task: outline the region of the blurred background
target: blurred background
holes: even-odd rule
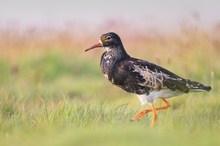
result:
[[[147,144],[162,145],[170,145],[170,142],[181,145],[201,145],[206,144],[219,145],[218,134],[220,127],[220,101],[219,97],[220,77],[220,6],[220,1],[214,0],[166,0],[138,0],[134,1],[118,0],[105,1],[101,0],[88,1],[84,0],[21,0],[17,1],[3,0],[0,3],[0,140],[6,145],[55,145],[117,145],[143,145]],[[138,111],[149,106],[141,107],[136,97],[123,91],[106,81],[99,68],[99,62],[103,49],[98,49],[87,53],[83,51],[98,41],[101,35],[110,31],[116,32],[121,38],[128,53],[132,56],[153,62],[166,68],[183,77],[195,80],[212,86],[212,93],[201,93],[185,95],[169,100],[172,106],[169,110],[159,113],[158,124],[155,129],[149,129],[152,115],[138,122],[130,122],[129,119]],[[157,106],[162,104],[158,101]],[[162,140],[157,141],[158,137]]]

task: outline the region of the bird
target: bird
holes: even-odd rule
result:
[[[97,48],[105,48],[105,50],[101,57],[100,63],[100,67],[102,72],[107,80],[109,80],[112,84],[117,86],[130,93],[136,94],[142,106],[148,103],[151,107],[150,109],[146,109],[141,111],[131,118],[131,121],[141,120],[144,116],[151,112],[153,113],[153,118],[151,124],[152,128],[156,125],[156,121],[158,116],[156,111],[168,109],[170,107],[170,103],[166,100],[169,98],[192,92],[207,92],[211,91],[211,86],[205,85],[196,81],[191,80],[183,78],[168,70],[154,63],[140,59],[135,58],[130,56],[126,51],[119,36],[113,32],[109,32],[102,35],[97,43],[85,50],[85,52]],[[157,99],[161,99],[164,104],[159,107],[155,107],[154,104]]]

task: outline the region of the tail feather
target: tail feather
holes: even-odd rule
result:
[[[186,84],[187,82],[187,87],[191,90],[189,91],[200,92],[210,92],[212,88],[210,87],[212,86],[205,85],[195,81],[187,80]]]

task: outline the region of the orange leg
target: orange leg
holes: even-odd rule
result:
[[[153,118],[151,125],[151,127],[154,127],[156,123],[157,118],[157,114],[156,109],[152,103]]]
[[[162,100],[165,104],[165,105],[161,107],[155,108],[153,104],[152,105],[151,109],[152,107],[152,109],[143,110],[134,116],[131,120],[133,121],[142,119],[144,116],[145,114],[146,116],[149,112],[153,112],[154,116],[151,126],[152,124],[152,127],[154,127],[156,122],[157,116],[157,115],[156,111],[159,110],[164,110],[168,108],[169,106],[170,108],[170,104],[167,102],[169,101],[167,101],[163,98],[161,98]]]

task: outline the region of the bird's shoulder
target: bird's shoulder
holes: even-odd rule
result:
[[[118,63],[117,67],[120,71],[127,72],[136,72],[134,71],[138,72],[154,74],[155,75],[160,74],[164,76],[164,77],[175,78],[180,78],[180,77],[168,70],[160,66],[150,62],[144,60],[133,58],[129,58],[125,60],[124,60],[119,63]]]

